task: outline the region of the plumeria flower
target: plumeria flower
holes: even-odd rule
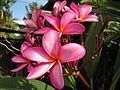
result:
[[[78,23],[71,23],[73,20],[75,16],[74,14],[70,12],[65,12],[67,13],[64,13],[60,20],[56,17],[52,16],[44,16],[44,18],[55,28],[47,27],[46,27],[42,29],[38,30],[33,33],[38,34],[42,34],[47,32],[51,30],[54,30],[63,34],[82,34],[85,30],[85,28],[82,24]]]
[[[56,87],[58,89],[62,89],[64,87],[64,83],[63,74],[61,63],[69,62],[74,61],[75,61],[82,58],[85,54],[86,51],[84,47],[78,44],[74,43],[64,44],[66,45],[61,46],[60,42],[60,38],[59,33],[53,30],[51,31],[47,32],[49,33],[44,34],[42,41],[43,47],[33,47],[26,49],[25,49],[23,53],[25,57],[36,62],[42,62],[40,63],[35,67],[31,70],[27,77],[27,79],[35,79],[41,76],[50,70],[50,78],[51,82],[55,88]]]
[[[70,11],[74,13],[76,16],[76,20],[82,22],[98,22],[98,17],[96,15],[90,14],[92,10],[92,6],[88,4],[84,4],[80,7],[76,6],[76,5],[73,1],[70,5],[71,9]]]
[[[41,14],[43,15],[47,15],[51,16],[60,17],[61,15],[61,11],[63,13],[69,10],[70,8],[66,6],[67,2],[68,1],[64,1],[60,2],[62,1],[58,1],[54,4],[53,9],[52,11],[48,11],[42,10]]]
[[[44,19],[40,17],[41,15],[41,11],[43,10],[38,10],[34,9],[32,12],[32,19],[24,20],[25,24],[26,24],[27,28],[21,29],[21,31],[26,31],[24,30],[29,31],[37,29],[40,29],[44,27],[44,25],[45,19]]]
[[[61,1],[63,2],[58,1],[54,4],[52,12],[53,16],[57,16],[55,17],[59,16],[61,15],[59,15],[62,10],[63,12],[65,8],[63,8],[68,6],[66,6],[67,2],[68,1]]]
[[[11,72],[17,72],[21,70],[22,69],[27,66],[27,71],[30,72],[33,68],[32,64],[31,63],[32,61],[26,58],[22,55],[17,55],[13,57],[12,60],[13,62],[18,63],[22,63],[20,66],[15,69],[11,70]],[[21,52],[23,55],[23,51],[27,48],[31,47],[31,44],[27,42],[24,42],[21,47]]]

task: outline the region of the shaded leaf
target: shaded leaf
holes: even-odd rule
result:
[[[103,22],[102,18],[102,16],[99,20],[99,23],[92,23],[89,30],[88,31],[87,36],[85,42],[86,54],[84,58],[83,59],[84,64],[86,61],[87,61],[95,54],[96,50],[95,51],[96,43],[96,35],[98,35],[101,31],[100,32],[101,28],[100,28],[102,25],[102,20]],[[97,57],[92,60],[91,63],[87,64],[85,67],[86,73],[88,74],[89,80],[92,79],[92,74],[93,76],[97,63],[98,65],[100,54],[100,53],[99,51]]]
[[[119,70],[120,66],[120,46],[118,51],[116,60],[114,68],[115,71]]]
[[[110,20],[114,20],[112,21],[116,20],[114,21],[120,21],[120,2],[115,2],[111,1],[111,2],[106,3],[102,5],[103,6],[99,8],[94,10],[94,12],[101,14],[108,15],[110,16]]]
[[[21,89],[17,89],[17,88],[0,88],[0,90],[21,90]],[[23,90],[23,89],[22,90]]]
[[[0,90],[3,89],[4,90],[8,90],[8,88],[11,88],[9,90],[11,89],[12,90],[20,90],[18,89],[23,90],[55,90],[55,89],[43,82],[36,80],[26,80],[25,78],[19,77],[11,77],[9,78],[0,78]]]
[[[115,90],[116,85],[120,77],[120,67],[119,69],[115,74],[112,79],[112,82],[110,86],[109,90]]]

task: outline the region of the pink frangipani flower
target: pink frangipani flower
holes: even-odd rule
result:
[[[63,2],[58,1],[54,4],[52,12],[53,16],[57,16],[55,17],[60,16],[60,12],[63,11],[64,11],[64,7],[68,7],[66,6],[67,2],[68,1],[61,1]]]
[[[54,26],[54,28],[48,27],[46,27],[42,29],[38,30],[33,33],[38,34],[42,34],[47,32],[51,30],[54,30],[63,34],[82,34],[85,30],[85,28],[82,24],[78,23],[71,23],[75,17],[75,15],[74,14],[70,12],[66,12],[66,14],[65,12],[61,18],[61,19],[60,21],[57,17],[51,16],[44,16],[45,19],[53,26]]]
[[[17,55],[13,57],[12,60],[13,62],[18,63],[22,63],[20,66],[15,69],[12,69],[11,72],[17,72],[21,70],[22,69],[27,66],[27,71],[30,72],[33,68],[33,66],[31,64],[32,61],[26,58],[22,55]],[[22,54],[25,49],[30,47],[32,45],[27,42],[24,42],[21,47],[21,52]]]
[[[69,11],[73,12],[76,16],[76,20],[82,22],[98,22],[98,17],[96,15],[92,14],[90,14],[92,10],[92,6],[88,4],[84,4],[80,7],[76,6],[77,5],[73,2],[70,4],[71,10]]]
[[[50,78],[51,82],[55,88],[56,87],[58,89],[62,89],[64,87],[64,83],[63,74],[61,63],[69,62],[74,61],[75,61],[82,58],[85,54],[86,51],[84,47],[78,44],[74,43],[64,44],[66,45],[61,46],[60,41],[60,39],[59,32],[57,32],[53,30],[49,31],[49,32],[44,34],[42,41],[43,47],[33,47],[26,49],[25,49],[23,53],[25,57],[36,62],[42,62],[40,63],[35,67],[31,70],[27,77],[27,79],[35,79],[41,76],[50,70]]]
[[[38,10],[34,9],[32,12],[32,18],[30,19],[24,20],[25,24],[26,24],[27,28],[21,29],[21,31],[26,31],[24,30],[29,31],[37,29],[40,29],[44,27],[44,25],[45,19],[44,19],[40,17],[41,15],[42,10]]]
[[[67,2],[68,1],[64,1],[60,2],[62,1],[58,1],[54,4],[53,9],[52,11],[48,11],[42,10],[41,14],[44,15],[52,16],[59,17],[61,16],[61,11],[63,13],[69,10],[70,8],[66,6]]]

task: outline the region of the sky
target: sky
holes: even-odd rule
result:
[[[18,20],[22,20],[24,16],[25,18],[26,14],[25,6],[27,6],[31,3],[33,2],[37,2],[39,6],[40,5],[45,5],[46,4],[48,0],[16,0],[16,3],[13,4],[10,9],[12,12],[12,14],[13,18],[17,18]]]

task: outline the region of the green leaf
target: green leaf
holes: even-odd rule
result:
[[[109,90],[115,90],[116,85],[120,77],[120,67],[117,72],[115,74],[112,79],[112,82],[110,86]]]
[[[103,30],[105,31],[103,32],[107,34],[104,36],[104,44],[107,44],[114,40],[118,39],[120,36],[120,22],[113,21],[109,21],[107,29]]]
[[[84,64],[86,62],[94,55],[96,51],[95,52],[96,42],[96,35],[98,35],[101,31],[100,32],[101,28],[99,27],[101,27],[103,22],[102,17],[100,17],[99,22],[100,23],[92,23],[88,31],[87,36],[85,42],[86,54],[84,58],[83,59]],[[90,81],[91,81],[92,77],[92,76],[94,73],[96,67],[99,61],[100,53],[99,51],[98,54],[91,62],[92,63],[88,63],[85,67],[85,69]]]
[[[108,44],[110,41],[118,39],[120,36],[120,32],[114,34],[107,36],[108,37],[104,40],[104,44]]]
[[[73,88],[75,90],[76,90],[76,82],[73,76],[74,75],[68,75],[70,76],[65,76],[64,81],[65,79],[65,86],[67,86]],[[66,74],[70,72],[66,69],[64,69],[64,70]]]
[[[114,68],[115,71],[119,70],[120,66],[120,46],[118,51],[116,60]]]
[[[104,3],[108,2],[108,0],[93,0],[95,1],[91,0],[82,0],[79,2],[86,4],[90,4],[95,6],[99,6]]]
[[[102,5],[103,6],[99,8],[94,10],[94,12],[104,15],[108,15],[107,16],[109,15],[110,16],[110,20],[114,20],[112,21],[116,20],[114,21],[120,21],[120,2],[115,2],[111,1],[113,2],[109,2]]]
[[[9,90],[56,90],[47,84],[43,82],[36,80],[26,80],[25,78],[19,77],[11,77],[7,78],[0,78],[0,90],[8,90],[9,87]]]
[[[0,88],[0,90],[23,90],[23,89],[11,88]]]

